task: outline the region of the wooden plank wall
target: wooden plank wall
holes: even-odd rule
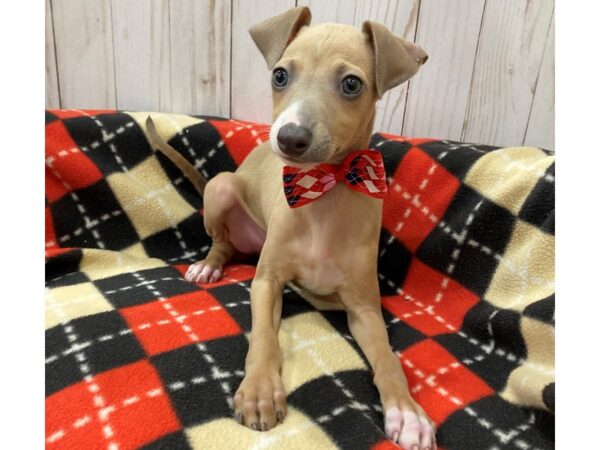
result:
[[[400,36],[419,43],[431,57],[415,78],[385,95],[378,104],[376,130],[405,135],[435,137],[498,145],[531,145],[554,149],[554,0],[46,0],[46,106],[50,108],[111,108],[219,115],[264,122],[271,122],[271,95],[266,65],[246,32],[251,25],[298,5],[310,6],[314,23],[341,22],[359,27],[367,19],[383,23]]]

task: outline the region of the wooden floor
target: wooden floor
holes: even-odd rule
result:
[[[507,146],[531,145],[554,149],[554,0],[153,0],[46,0],[46,106],[53,108],[111,108],[219,115],[264,122],[271,122],[270,73],[246,31],[253,24],[297,5],[310,5],[314,23],[339,22],[360,26],[364,20],[374,20],[385,24],[397,34],[420,44],[431,57],[416,77],[408,83],[387,93],[379,103],[375,130],[414,136],[436,137]]]

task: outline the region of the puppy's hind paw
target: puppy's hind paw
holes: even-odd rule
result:
[[[222,268],[211,264],[205,260],[203,260],[190,265],[185,275],[185,279],[190,282],[203,283],[213,283],[217,281],[221,278],[222,274]]]

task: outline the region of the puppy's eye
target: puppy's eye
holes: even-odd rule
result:
[[[288,73],[285,69],[281,68],[277,68],[273,71],[272,80],[272,84],[274,88],[280,90],[284,88],[288,83],[289,77]]]
[[[358,77],[354,76],[346,76],[342,81],[341,86],[341,90],[344,95],[350,97],[356,97],[361,91],[363,86],[362,82]]]

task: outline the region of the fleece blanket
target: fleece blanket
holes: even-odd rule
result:
[[[238,425],[232,415],[232,398],[243,376],[250,326],[249,290],[257,259],[238,259],[226,269],[223,281],[205,285],[191,284],[182,277],[190,263],[204,257],[211,243],[203,228],[201,197],[180,170],[147,142],[144,112],[52,110],[46,112],[46,297],[46,444],[48,449],[385,449],[398,448],[384,435],[382,411],[367,362],[349,332],[344,311],[327,310],[289,285],[285,290],[280,342],[284,357],[282,376],[288,394],[289,416],[270,432],[257,432]],[[438,426],[438,445],[443,449],[553,449],[554,445],[554,155],[538,148],[500,148],[434,139],[417,139],[379,133],[372,136],[371,148],[382,152],[389,184],[380,239],[379,277],[382,305],[392,347],[404,367],[412,394]],[[207,178],[235,169],[264,135],[265,125],[213,117],[151,113],[160,135]]]

